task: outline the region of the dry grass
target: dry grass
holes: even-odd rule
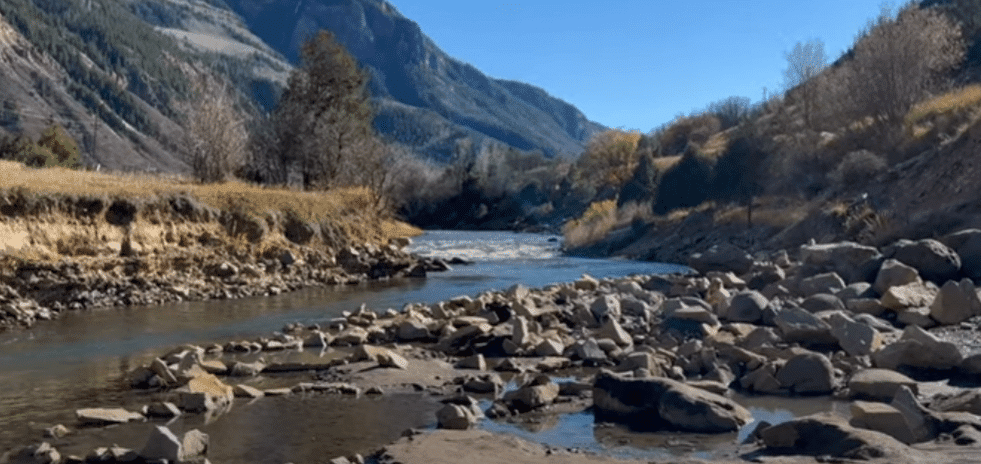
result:
[[[191,180],[174,176],[158,176],[143,174],[125,174],[78,171],[61,168],[33,169],[16,162],[0,161],[0,189],[23,189],[30,193],[114,198],[151,199],[182,194],[190,196],[209,206],[224,210],[241,208],[254,213],[263,213],[269,211],[293,211],[305,220],[318,220],[328,217],[375,210],[374,197],[368,189],[360,188],[337,189],[326,192],[305,192],[279,188],[266,188],[236,181],[214,184],[201,184]]]
[[[905,118],[904,122],[907,129],[911,129],[917,124],[929,117],[952,114],[961,113],[967,110],[974,109],[981,105],[981,84],[973,84],[952,91],[922,102],[910,109]]]
[[[615,199],[592,203],[582,217],[568,222],[563,228],[563,233],[565,240],[565,245],[570,248],[576,248],[588,246],[597,243],[607,237],[611,232],[628,227],[636,220],[642,220],[648,223],[652,218],[650,203],[627,203],[618,209]]]
[[[678,163],[681,159],[681,155],[673,155],[675,156],[670,156],[654,158],[654,164],[658,172],[663,173]]]

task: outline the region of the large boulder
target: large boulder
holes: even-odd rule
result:
[[[477,401],[473,398],[469,396],[461,396],[444,400],[445,406],[436,412],[437,423],[439,428],[460,430],[464,430],[476,425],[484,415]]]
[[[911,283],[920,282],[919,272],[914,268],[894,259],[886,259],[880,268],[872,288],[880,295],[884,295],[891,287],[906,285]]]
[[[800,294],[805,297],[817,294],[833,294],[845,288],[847,283],[835,272],[830,272],[816,275],[801,279],[797,286]]]
[[[689,259],[688,265],[697,271],[703,274],[714,271],[725,272],[733,272],[737,274],[743,274],[747,272],[752,268],[754,261],[751,255],[737,246],[727,243],[714,245],[704,252],[691,255]]]
[[[590,306],[590,310],[596,320],[602,322],[608,319],[618,319],[621,314],[621,307],[619,299],[615,296],[611,295],[603,295],[595,300]]]
[[[965,278],[958,282],[950,279],[943,285],[930,306],[930,316],[940,324],[957,324],[977,315],[981,315],[981,300],[971,279]]]
[[[918,439],[907,425],[905,417],[900,410],[888,404],[879,402],[855,401],[850,408],[851,416],[850,425],[883,433],[892,437],[906,444],[916,443]]]
[[[883,254],[887,258],[893,258],[915,268],[924,279],[929,280],[940,285],[951,279],[955,279],[960,271],[961,265],[960,257],[952,250],[937,240],[931,239],[924,239],[916,241],[901,239],[885,249]]]
[[[905,285],[895,286],[889,288],[882,296],[881,301],[881,305],[886,308],[898,312],[910,308],[926,307],[932,302],[935,297],[935,292],[930,288],[919,282],[914,282]]]
[[[900,388],[906,386],[916,393],[917,390],[917,382],[902,374],[890,369],[870,368],[861,370],[853,374],[847,384],[852,398],[859,398],[872,400],[887,401],[893,399]]]
[[[838,345],[847,353],[852,356],[866,356],[878,350],[882,344],[882,337],[876,329],[862,322],[858,322],[842,312],[834,312],[827,320],[831,328],[831,335],[838,341]]]
[[[831,334],[831,326],[817,316],[799,307],[790,306],[778,310],[774,318],[774,323],[778,328],[784,340],[789,343],[797,343],[817,345],[828,345],[838,342]]]
[[[880,256],[876,248],[862,245],[852,242],[837,242],[839,243],[804,245],[800,246],[800,255],[803,265],[819,271],[830,271],[835,272],[848,282],[852,282],[860,280],[866,280],[867,264]]]
[[[795,419],[763,429],[759,435],[768,451],[785,454],[819,456],[864,460],[891,456],[904,457],[908,456],[912,450],[904,444],[883,433],[856,428],[848,424],[841,418],[827,414],[820,414]]]
[[[961,271],[964,276],[977,281],[981,280],[981,230],[977,229],[968,229],[944,236],[940,241],[956,252],[961,260]]]
[[[782,387],[787,389],[796,394],[809,395],[822,395],[831,393],[835,386],[834,375],[834,369],[827,357],[821,354],[813,352],[806,352],[791,357],[781,369],[777,372],[775,377]]]
[[[211,374],[203,374],[192,379],[184,386],[175,391],[176,397],[174,402],[182,411],[191,412],[202,412],[226,409],[230,407],[234,398],[234,389]]]
[[[919,327],[910,325],[905,328],[899,340],[880,349],[872,355],[873,364],[877,367],[894,370],[902,365],[916,368],[938,370],[948,370],[959,367],[963,359],[963,355],[956,344],[941,340]]]
[[[552,403],[559,395],[560,387],[556,384],[546,375],[538,375],[532,381],[516,390],[511,391],[505,394],[503,398],[504,403],[508,405],[510,409],[524,412],[543,407]]]
[[[728,398],[666,378],[656,377],[637,379],[623,377],[604,370],[597,375],[593,389],[594,410],[597,420],[623,423],[640,430],[675,430],[702,433],[718,433],[735,431],[753,419],[750,412]]]
[[[744,292],[740,292],[732,296],[726,312],[726,319],[733,322],[739,322],[756,323],[762,318],[763,312],[766,308],[769,302],[763,295],[755,291],[748,291]]]

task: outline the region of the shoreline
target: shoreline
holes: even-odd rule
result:
[[[359,395],[423,392],[449,402],[436,413],[441,429],[418,436],[414,433],[385,446],[374,455],[383,462],[439,462],[458,443],[528,443],[514,438],[444,429],[471,429],[484,416],[521,420],[529,414],[553,415],[590,408],[605,421],[629,424],[638,405],[623,401],[626,385],[659,385],[700,405],[729,404],[717,420],[746,426],[728,392],[795,397],[827,396],[851,403],[851,417],[807,416],[755,431],[756,441],[739,447],[731,462],[757,457],[765,462],[790,462],[804,455],[849,458],[866,455],[875,462],[929,462],[938,458],[977,459],[981,454],[959,446],[981,430],[981,412],[970,408],[977,389],[934,384],[937,378],[971,383],[980,354],[963,350],[950,340],[970,340],[981,324],[981,299],[976,313],[953,317],[940,299],[951,300],[959,269],[940,285],[930,260],[906,249],[918,246],[950,258],[952,251],[923,241],[898,244],[882,250],[846,242],[803,246],[796,253],[777,252],[760,261],[731,246],[693,256],[690,264],[699,274],[638,276],[615,279],[583,279],[533,290],[519,286],[432,304],[410,304],[401,311],[380,312],[365,307],[321,326],[291,325],[269,336],[217,345],[177,348],[129,374],[133,387],[148,388],[180,414],[219,413],[238,396]],[[704,411],[684,420],[667,413],[662,402],[660,430],[703,430],[712,415]],[[561,450],[522,444],[506,458],[513,462],[556,462]],[[299,350],[325,349],[336,354],[313,362],[278,362],[280,355]],[[787,434],[839,437],[833,441],[787,442]],[[193,413],[191,396],[212,405]],[[490,408],[473,409],[479,397],[491,402]],[[505,379],[515,380],[515,390],[504,392]],[[217,386],[198,392],[193,385],[197,382]],[[895,417],[904,418],[909,428],[895,428]],[[855,446],[848,448],[828,447],[842,440]],[[572,381],[553,382],[553,376],[576,378]]]

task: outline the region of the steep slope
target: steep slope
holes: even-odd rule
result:
[[[579,153],[589,136],[603,129],[601,125],[591,122],[571,105],[548,95],[545,91],[526,84],[489,78],[474,67],[450,57],[422,32],[418,25],[402,15],[389,3],[383,0],[226,0],[227,4],[244,17],[253,32],[291,60],[296,60],[298,47],[306,37],[321,28],[331,30],[372,75],[372,91],[379,101],[380,113],[376,125],[390,138],[428,152],[435,157],[446,157],[458,138],[471,137],[479,144],[493,139],[523,150],[539,149],[548,155]],[[420,120],[408,119],[421,114],[426,116]]]

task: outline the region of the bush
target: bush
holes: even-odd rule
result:
[[[590,140],[586,149],[577,162],[577,168],[580,174],[578,181],[587,184],[599,192],[610,189],[615,195],[630,178],[637,164],[637,158],[638,144],[641,139],[641,133],[634,131],[625,131],[613,129],[594,135]]]
[[[693,207],[698,205],[707,199],[710,190],[713,165],[712,161],[699,154],[695,149],[689,146],[678,163],[665,172],[657,188],[656,201],[653,207],[654,214],[664,214],[678,208]]]
[[[875,177],[879,173],[886,169],[887,163],[883,158],[868,150],[861,150],[848,153],[842,160],[833,173],[833,178],[841,185],[845,187],[860,185]]]
[[[663,129],[659,130],[659,145],[662,156],[670,156],[683,153],[690,144],[700,145],[705,143],[712,135],[722,130],[722,124],[718,117],[710,113],[704,113],[696,116],[680,117]]]
[[[652,157],[648,152],[641,156],[637,167],[630,181],[628,181],[620,191],[617,201],[617,206],[621,207],[626,204],[631,202],[636,203],[644,203],[651,202],[656,194],[658,173]]]
[[[81,167],[78,144],[59,125],[55,124],[45,129],[37,142],[24,135],[6,138],[0,141],[0,159],[8,159],[21,162],[30,167],[40,168],[58,166],[74,169]]]
[[[715,199],[731,201],[746,201],[758,194],[762,187],[761,182],[762,168],[765,164],[767,156],[759,139],[748,135],[743,135],[733,139],[729,144],[726,150],[717,160],[712,178],[711,195]]]
[[[183,108],[187,116],[186,138],[185,143],[194,176],[201,182],[217,182],[226,180],[244,164],[246,147],[249,137],[244,124],[244,117],[234,108],[234,100],[226,84],[210,76],[202,76],[195,84],[193,102],[186,104]]]
[[[73,169],[81,168],[81,162],[79,156],[80,150],[75,140],[67,134],[65,130],[58,124],[53,124],[43,131],[37,143],[39,147],[46,149],[53,154],[52,164]]]

